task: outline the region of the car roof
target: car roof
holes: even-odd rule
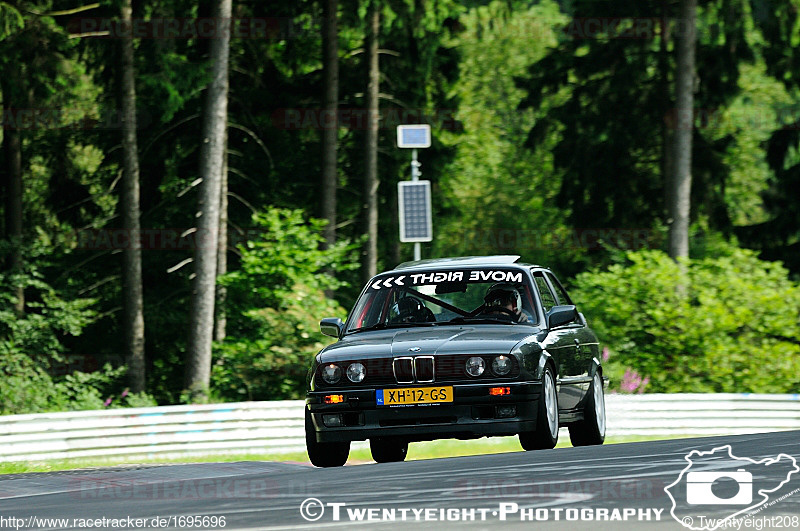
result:
[[[523,267],[542,267],[540,266],[518,262],[520,255],[493,255],[491,256],[480,256],[452,257],[403,262],[394,268],[394,270],[429,269],[443,267],[480,266],[512,265]]]

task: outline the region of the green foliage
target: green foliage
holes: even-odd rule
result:
[[[408,178],[408,151],[394,149],[394,120],[432,123],[434,145],[420,153],[424,178],[432,180],[435,240],[424,246],[424,257],[467,254],[520,253],[526,261],[548,264],[566,275],[627,257],[610,242],[598,252],[570,237],[584,229],[605,227],[665,230],[664,174],[672,98],[675,34],[662,42],[660,28],[643,40],[598,34],[584,38],[564,30],[566,24],[611,16],[676,19],[676,3],[641,1],[396,1],[381,4],[381,81],[379,269],[411,257],[411,246],[397,243],[396,180]],[[82,249],[74,235],[83,228],[116,229],[121,225],[118,77],[118,39],[70,38],[72,16],[45,16],[62,8],[51,1],[0,1],[0,77],[4,103],[14,108],[53,111],[53,124],[22,129],[24,240],[48,239],[48,248],[27,257],[25,275],[0,281],[0,364],[4,378],[0,406],[6,412],[153,404],[151,396],[126,394],[118,368],[91,374],[59,374],[59,360],[85,352],[117,367],[124,343],[119,249]],[[757,4],[702,0],[699,9],[698,80],[693,197],[693,242],[689,302],[670,292],[670,275],[650,270],[659,289],[639,286],[662,310],[643,316],[598,312],[616,335],[608,371],[633,391],[665,389],[661,365],[700,349],[714,360],[693,359],[692,371],[700,373],[747,338],[759,338],[749,362],[732,356],[719,361],[720,382],[689,375],[685,389],[732,387],[747,370],[757,372],[763,353],[794,353],[795,342],[773,337],[778,326],[752,308],[747,315],[765,335],[736,330],[722,301],[696,302],[700,292],[747,290],[741,285],[701,284],[703,267],[739,256],[729,245],[731,231],[744,243],[800,272],[799,222],[800,130],[796,123],[800,70],[796,69],[800,26],[796,0]],[[335,283],[319,272],[329,270],[341,281],[359,278],[348,250],[319,251],[317,197],[308,192],[319,183],[321,126],[290,127],[282,118],[290,110],[317,122],[322,98],[320,3],[303,0],[271,4],[270,18],[283,21],[280,36],[231,40],[228,148],[230,233],[248,230],[254,210],[261,235],[229,255],[228,339],[216,346],[213,391],[219,400],[298,396],[309,357],[327,341],[316,331],[319,317],[345,314],[322,293],[349,304],[360,286]],[[207,39],[134,39],[143,227],[189,230],[195,222],[198,135],[209,62]],[[148,388],[163,404],[180,401],[192,267],[177,267],[192,256],[189,248],[143,251]],[[343,240],[360,241],[364,127],[358,118],[366,90],[364,40],[366,2],[349,0],[339,4],[339,99],[344,121],[339,127],[337,233]],[[134,3],[134,17],[146,20],[210,16],[210,4],[176,0]],[[264,2],[240,0],[235,17],[263,17]],[[79,17],[117,17],[117,6],[104,2]],[[11,285],[25,288],[26,313],[14,315]],[[625,318],[648,326],[620,336]]]
[[[323,221],[315,219],[306,220],[300,210],[271,209],[253,216],[253,226],[263,230],[258,238],[239,246],[241,268],[219,280],[228,289],[228,336],[224,342],[216,344],[212,373],[212,394],[220,400],[261,400],[299,398],[304,390],[305,375],[312,358],[329,340],[318,331],[319,318],[326,316],[345,316],[345,311],[337,303],[325,296],[325,291],[335,289],[342,284],[326,273],[354,267],[356,262],[347,243],[343,242],[328,250],[321,250]]]
[[[135,395],[123,392],[125,396],[116,401],[103,398],[117,393],[116,389],[121,389],[126,367],[113,368],[107,363],[101,370],[89,373],[76,371],[60,374],[68,364],[65,356],[68,352],[66,343],[80,335],[97,318],[96,299],[71,297],[56,290],[43,279],[44,275],[36,268],[29,265],[26,272],[14,275],[0,273],[0,374],[3,384],[0,388],[0,414],[14,414],[56,411],[99,409],[112,405],[116,407],[133,407],[143,405],[155,405],[155,400],[143,393]],[[13,311],[15,299],[11,284],[23,286],[27,298],[25,314],[19,316]],[[31,258],[42,259],[43,246],[35,245]]]
[[[612,379],[619,385],[623,372],[631,369],[648,378],[647,392],[743,392],[780,393],[800,391],[800,286],[789,280],[787,271],[780,263],[760,261],[752,251],[731,249],[727,255],[677,263],[660,251],[631,252],[627,256],[630,263],[613,265],[604,271],[596,270],[578,275],[572,293],[601,339],[609,345],[610,353],[608,365]]]
[[[14,274],[0,273],[0,353],[15,351],[34,359],[57,360],[63,352],[62,338],[67,335],[78,336],[84,327],[93,321],[97,312],[91,307],[97,302],[93,299],[83,298],[68,299],[60,294],[43,280],[43,274],[32,266],[27,273]],[[19,317],[13,310],[16,299],[12,286],[20,286],[24,288],[27,296],[26,307],[31,310]]]
[[[6,2],[0,2],[0,41],[16,31],[24,27],[24,19],[20,12],[13,6]]]
[[[526,92],[515,85],[514,78],[522,75],[557,43],[557,27],[568,20],[555,2],[545,1],[532,6],[514,7],[503,1],[495,1],[471,9],[460,17],[461,31],[448,42],[460,55],[460,80],[454,89],[459,99],[457,117],[464,131],[442,130],[442,141],[455,147],[455,155],[441,176],[443,201],[449,215],[437,218],[435,249],[443,255],[522,253],[527,260],[535,263],[550,260],[552,254],[536,243],[541,236],[551,236],[563,230],[566,219],[553,205],[560,175],[553,167],[552,142],[535,151],[525,148],[527,133],[536,124],[551,102],[536,110],[518,108]],[[557,260],[569,261],[574,255],[566,251]]]
[[[0,415],[34,413],[58,411],[94,410],[109,407],[144,407],[157,405],[154,399],[145,393],[130,393],[125,390],[119,395],[111,394],[117,392],[110,390],[121,388],[123,378],[126,372],[126,367],[113,368],[107,363],[101,370],[90,373],[76,371],[60,377],[53,377],[43,368],[43,364],[17,350],[2,350],[0,354],[0,375],[3,379],[3,384],[0,388]]]
[[[52,379],[42,367],[35,363],[18,349],[10,348],[7,342],[3,341],[0,345],[0,377],[3,383],[0,387],[0,414],[8,414],[31,413],[46,411],[49,405],[53,387]]]

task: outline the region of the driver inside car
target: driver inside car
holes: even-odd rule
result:
[[[398,300],[391,308],[389,322],[393,324],[400,323],[416,323],[435,322],[435,317],[433,312],[422,303],[422,301],[415,297],[407,296]]]
[[[522,308],[522,298],[517,288],[512,284],[495,284],[489,288],[484,298],[484,309],[482,313],[492,315],[509,317],[515,322],[527,322],[528,318]]]

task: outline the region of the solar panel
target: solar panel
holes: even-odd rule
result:
[[[399,148],[428,148],[431,144],[431,134],[430,125],[426,124],[421,124],[417,125],[401,125],[397,126],[397,143]]]
[[[398,183],[399,216],[400,228],[400,242],[427,242],[432,241],[432,226],[430,181],[424,180],[417,181],[403,181]]]

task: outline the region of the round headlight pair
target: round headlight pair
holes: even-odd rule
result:
[[[492,362],[492,371],[496,374],[500,376],[504,376],[509,374],[512,368],[512,361],[510,357],[505,355],[501,355],[494,358]]]
[[[494,358],[492,362],[492,370],[496,375],[503,376],[509,374],[512,368],[512,361],[510,357],[505,355],[501,355]],[[486,364],[483,358],[478,356],[472,356],[466,362],[466,372],[471,376],[476,377],[480,376],[485,372]]]
[[[475,356],[469,358],[466,362],[466,371],[470,376],[477,377],[483,374],[485,370],[485,362],[482,357]]]
[[[324,381],[329,384],[335,384],[341,379],[342,371],[338,365],[331,363],[323,366],[321,370],[321,374]],[[346,371],[347,377],[351,382],[358,383],[364,380],[366,374],[366,370],[363,364],[357,362],[349,365]]]

